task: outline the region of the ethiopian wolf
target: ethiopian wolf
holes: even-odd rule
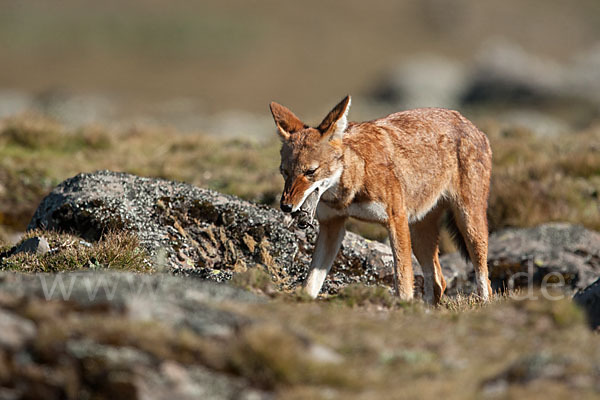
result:
[[[411,248],[422,268],[425,279],[425,301],[435,304],[439,302],[446,286],[438,258],[439,227],[445,210],[450,212],[449,224],[454,230],[457,243],[474,264],[478,295],[487,300],[491,295],[487,266],[488,232],[486,213],[492,162],[492,154],[487,137],[459,112],[438,108],[422,108],[395,113],[383,118],[361,123],[347,122],[351,99],[347,96],[314,128],[307,125],[285,106],[272,102],[270,108],[282,143],[280,172],[286,181],[280,205],[284,212],[298,212],[309,197],[317,196],[315,204],[320,229],[305,288],[311,297],[317,296],[339,250],[345,231],[345,222],[348,217],[381,224],[387,228],[394,258],[394,283],[396,294],[405,300],[413,299],[413,275],[411,259]]]

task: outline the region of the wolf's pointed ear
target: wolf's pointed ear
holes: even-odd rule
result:
[[[303,129],[307,127],[292,111],[285,107],[275,102],[270,102],[270,109],[272,114],[280,136],[284,140],[289,140],[290,135]]]
[[[348,123],[348,114],[351,103],[351,99],[350,96],[346,96],[341,102],[332,109],[317,128],[322,134],[323,138],[327,137],[330,139],[341,139],[345,130],[346,130]]]

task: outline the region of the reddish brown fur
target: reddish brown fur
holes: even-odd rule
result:
[[[283,202],[294,204],[298,204],[301,200],[305,191],[309,188],[311,184],[306,177],[301,175],[299,178],[294,181],[289,185],[287,185],[283,194]]]
[[[320,182],[341,169],[339,180],[322,195],[317,214],[322,227],[331,221],[352,216],[381,223],[388,228],[395,261],[398,293],[404,298],[412,299],[413,277],[411,262],[411,247],[432,287],[429,301],[438,302],[444,292],[445,284],[438,258],[439,223],[444,210],[449,209],[454,213],[458,227],[465,241],[478,277],[478,291],[486,299],[491,293],[487,272],[487,241],[488,235],[486,214],[491,168],[491,150],[486,136],[458,112],[439,108],[417,109],[396,113],[381,119],[359,123],[349,123],[344,133],[331,133],[333,127],[348,110],[349,97],[333,109],[318,128],[300,128],[298,123],[278,122],[278,117],[286,113],[273,114],[278,126],[294,126],[299,129],[282,136],[282,172],[287,181],[282,201],[295,205],[302,200],[303,194],[313,182]],[[306,177],[306,170],[317,163],[319,167],[312,177]],[[323,247],[323,251],[338,251],[339,248]],[[312,268],[324,268],[328,270],[330,266],[313,265]],[[335,232],[328,235],[329,241],[335,236]],[[380,205],[386,216],[379,211]]]
[[[308,127],[298,119],[299,118],[292,112],[288,109],[276,103],[271,103],[270,108],[281,134],[281,132],[293,133]]]

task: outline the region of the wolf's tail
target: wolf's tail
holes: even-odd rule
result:
[[[445,219],[445,225],[449,233],[452,240],[460,252],[467,262],[469,261],[469,255],[467,246],[464,238],[457,225],[455,216],[453,211],[449,210]]]

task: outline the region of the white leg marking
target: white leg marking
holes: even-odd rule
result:
[[[320,291],[327,274],[328,273],[339,250],[344,236],[345,231],[343,221],[337,230],[331,227],[325,228],[322,224],[318,237],[317,242],[311,263],[309,275],[305,283],[305,290],[312,298],[316,298]]]
[[[305,289],[308,294],[311,298],[316,298],[321,290],[322,286],[327,274],[327,270],[320,268],[314,268],[310,273],[305,285]]]
[[[489,299],[488,286],[488,277],[480,274],[476,273],[476,281],[478,292],[480,295],[484,300],[488,300]]]

